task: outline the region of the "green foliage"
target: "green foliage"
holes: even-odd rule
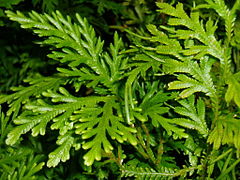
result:
[[[43,10],[47,10],[45,11],[50,12],[54,10],[55,10],[55,9],[59,2],[59,0],[32,0],[33,5],[35,6],[39,4],[41,4]]]
[[[49,154],[49,160],[47,164],[49,167],[57,165],[60,161],[64,162],[70,158],[69,153],[71,147],[75,147],[75,149],[79,149],[82,143],[83,149],[90,149],[88,153],[83,157],[86,165],[92,165],[93,161],[101,159],[102,148],[106,153],[110,153],[113,149],[107,137],[107,132],[113,140],[114,139],[121,143],[127,141],[136,146],[136,139],[131,133],[137,132],[134,129],[124,126],[121,109],[118,103],[118,98],[114,96],[118,94],[116,81],[119,80],[122,62],[120,62],[122,55],[118,56],[118,52],[121,45],[121,40],[115,33],[114,44],[110,44],[110,54],[102,51],[103,42],[97,37],[92,27],[88,25],[86,19],[82,19],[79,15],[76,15],[79,24],[72,24],[69,16],[66,21],[59,12],[53,13],[53,18],[46,14],[42,16],[35,12],[32,12],[29,19],[19,12],[16,14],[9,11],[7,13],[10,18],[21,23],[23,28],[37,28],[33,31],[40,36],[45,36],[50,38],[44,40],[42,44],[50,44],[62,50],[53,52],[48,56],[63,64],[67,64],[67,68],[59,68],[58,78],[53,79],[45,78],[30,81],[31,86],[27,87],[17,88],[17,93],[3,97],[1,102],[8,102],[12,108],[7,113],[15,112],[14,117],[15,117],[21,105],[19,102],[26,102],[30,96],[34,96],[38,99],[38,96],[50,98],[53,103],[50,104],[39,98],[36,102],[27,102],[25,106],[26,111],[12,121],[20,126],[13,129],[8,135],[6,143],[10,145],[15,144],[21,135],[26,133],[31,130],[33,136],[41,135],[45,135],[46,128],[50,121],[54,122],[51,126],[51,130],[58,129],[60,135],[56,143],[60,146],[53,152]],[[72,76],[76,77],[76,81],[73,82],[73,86],[79,89],[83,82],[89,88],[93,88],[97,87],[101,96],[81,97],[72,96],[67,90],[62,87],[58,88],[61,94],[55,92],[61,83],[67,83]],[[77,134],[81,134],[82,139],[88,139],[94,137],[91,141],[87,142],[77,143],[78,139],[73,137],[75,129]],[[113,96],[105,95],[108,90]],[[99,104],[104,102],[104,106]],[[68,34],[65,28],[68,28]],[[96,113],[89,114],[92,111]]]
[[[228,84],[228,88],[226,93],[225,95],[225,99],[228,104],[232,101],[233,101],[238,105],[236,106],[240,107],[240,97],[238,93],[238,90],[240,86],[239,81],[239,72],[235,74],[234,74],[228,79],[227,79],[226,83]]]
[[[234,72],[234,68],[232,67],[231,52],[232,48],[230,42],[232,42],[234,26],[236,18],[236,11],[239,7],[239,2],[236,2],[230,10],[223,1],[207,1],[208,4],[200,4],[195,8],[213,8],[224,21],[225,28],[226,32],[225,41],[219,40],[216,34],[218,26],[210,17],[207,21],[200,20],[199,11],[192,11],[189,16],[184,9],[183,4],[179,3],[175,7],[167,3],[157,3],[160,12],[169,15],[168,26],[161,26],[158,28],[150,23],[147,27],[151,35],[149,37],[135,36],[146,41],[151,42],[151,47],[145,45],[141,46],[148,51],[152,51],[160,55],[161,62],[163,69],[163,73],[173,75],[178,79],[171,80],[168,84],[168,90],[180,90],[178,101],[183,107],[172,107],[176,113],[190,118],[175,118],[174,123],[190,129],[195,129],[206,138],[208,143],[213,144],[213,149],[218,149],[223,145],[233,145],[239,150],[238,138],[239,140],[238,125],[238,110],[233,107],[232,100],[239,107],[238,88],[239,84],[238,77],[238,71]],[[213,109],[206,115],[205,112],[205,106],[209,106]],[[195,100],[196,96],[204,96],[205,100],[199,99],[195,106]],[[136,42],[136,47],[140,44],[145,42]],[[181,100],[181,98],[186,98],[190,98],[186,100]],[[206,125],[210,124],[209,129]],[[193,94],[196,94],[194,98]]]
[[[0,77],[0,103],[2,107],[0,114],[1,126],[0,149],[0,179],[118,179],[123,178],[148,179],[236,179],[240,176],[239,171],[240,127],[239,116],[240,98],[239,93],[240,83],[239,72],[240,66],[239,39],[239,19],[237,15],[240,9],[239,1],[229,2],[222,0],[200,0],[181,3],[173,1],[134,1],[126,0],[122,2],[106,0],[102,1],[68,0],[33,0],[31,4],[37,11],[25,12],[26,1],[11,1],[2,3],[1,7],[6,9],[5,13],[9,20],[4,19],[4,29],[0,30],[10,37],[15,30],[17,34],[9,43],[5,37],[0,42]],[[24,41],[17,39],[20,35],[24,37]],[[24,31],[11,21],[17,22]],[[113,32],[112,28],[123,31]],[[21,43],[13,45],[12,41]],[[36,44],[29,44],[33,40]]]
[[[36,179],[35,174],[39,171],[41,170],[45,163],[43,162],[39,162],[43,160],[43,156],[35,153],[36,149],[24,146],[19,146],[19,144],[13,147],[6,147],[4,140],[11,127],[8,124],[9,118],[5,116],[5,114],[0,110],[0,123],[1,129],[0,133],[1,137],[0,140],[0,148],[1,146],[0,153],[0,165],[1,169],[0,171],[1,173],[0,178],[3,179],[11,179],[15,180],[20,179]]]
[[[216,123],[216,125],[210,134],[208,140],[209,143],[213,143],[213,148],[215,149],[219,149],[220,145],[228,144],[232,144],[237,148],[239,149],[240,145],[239,138],[239,120],[235,118],[231,115],[227,115],[229,116],[220,116]]]
[[[154,169],[148,168],[142,168],[130,167],[126,169],[123,169],[122,172],[122,176],[130,177],[133,176],[137,179],[172,179],[173,175],[174,177],[174,172],[170,169],[163,169],[162,171],[158,172],[157,173]]]
[[[18,4],[22,1],[24,0],[13,0],[9,1],[1,0],[0,3],[0,7],[12,8],[11,7],[13,6],[11,5],[15,5]]]
[[[184,125],[189,128],[190,127],[193,129],[198,130],[200,134],[201,134],[206,137],[208,134],[208,128],[205,119],[205,108],[204,101],[200,99],[197,102],[196,106],[195,107],[194,98],[196,97],[192,96],[186,100],[182,100],[178,101],[182,106],[183,107],[175,107],[175,112],[179,114],[190,118],[188,119],[182,118],[176,121],[180,121],[177,123]]]

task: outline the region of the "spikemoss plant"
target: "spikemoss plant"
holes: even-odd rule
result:
[[[236,1],[232,7],[228,7],[223,0],[205,0],[205,3],[198,4],[186,12],[183,4],[179,3],[175,5],[157,2],[158,12],[165,15],[167,23],[159,26],[152,24],[146,25],[148,32],[142,30],[137,33],[132,29],[126,29],[131,46],[127,46],[116,32],[110,45],[106,44],[101,38],[97,36],[93,28],[86,19],[77,14],[74,18],[64,16],[58,11],[48,14],[40,14],[34,11],[25,15],[20,12],[6,11],[7,16],[13,21],[17,22],[25,29],[30,29],[41,38],[40,44],[48,46],[51,52],[48,57],[56,61],[56,71],[49,76],[44,76],[40,74],[27,78],[22,86],[12,88],[13,93],[6,95],[1,95],[0,104],[9,104],[6,114],[8,118],[6,122],[12,120],[15,125],[11,129],[6,138],[6,144],[12,146],[23,143],[30,136],[54,136],[56,143],[55,149],[48,154],[47,166],[57,168],[60,162],[64,162],[73,157],[85,160],[82,165],[83,173],[87,166],[95,167],[100,163],[102,167],[106,164],[115,164],[117,168],[113,174],[124,177],[134,177],[138,179],[171,179],[175,177],[182,179],[235,179],[240,176],[239,172],[240,126],[239,114],[240,100],[240,79],[238,65],[239,57],[233,53],[239,51],[239,30],[235,28],[237,12],[240,8],[240,1]],[[204,17],[204,9],[215,12],[215,16]],[[225,34],[220,33],[219,27],[224,28]],[[78,156],[74,156],[78,152],[82,153]],[[44,165],[40,164],[38,170]]]

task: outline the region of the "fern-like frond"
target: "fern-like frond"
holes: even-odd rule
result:
[[[109,153],[114,149],[110,142],[107,136],[108,135],[114,140],[115,138],[118,142],[122,143],[126,141],[130,142],[132,145],[136,145],[137,141],[135,137],[131,134],[136,132],[136,130],[130,127],[125,126],[122,118],[121,111],[120,107],[118,103],[116,103],[116,99],[109,97],[104,103],[103,108],[97,108],[93,105],[86,106],[79,111],[75,117],[73,116],[74,119],[79,117],[80,122],[76,126],[76,133],[81,134],[82,138],[87,141],[83,145],[83,149],[90,149],[84,157],[85,161],[87,165],[91,165],[94,160],[101,160],[101,154],[103,150],[107,153]]]
[[[183,8],[183,4],[179,3],[176,6],[176,8],[166,3],[156,3],[160,9],[159,11],[166,14],[172,16],[169,18],[168,25],[176,27],[177,31],[176,29],[169,32],[172,33],[172,37],[180,39],[189,40],[189,38],[194,40],[198,40],[202,44],[197,44],[193,43],[191,46],[185,47],[187,48],[181,51],[185,55],[190,56],[194,55],[196,59],[200,59],[206,55],[210,55],[216,58],[220,61],[222,69],[224,73],[225,79],[230,72],[230,64],[229,47],[222,47],[221,41],[218,41],[215,36],[215,30],[218,28],[210,18],[206,23],[204,27],[202,20],[201,22],[199,15],[199,12],[191,12],[190,16],[185,12]],[[180,27],[182,27],[188,28],[186,29]]]
[[[84,157],[85,161],[85,164],[90,165],[96,160],[100,160],[102,155],[102,150],[108,153],[114,150],[107,136],[110,135],[111,138],[121,143],[127,141],[136,146],[136,138],[131,134],[137,131],[131,127],[124,126],[124,120],[121,114],[121,110],[119,105],[116,101],[117,99],[113,96],[100,96],[78,97],[72,96],[66,89],[62,88],[59,89],[60,93],[54,92],[50,90],[43,93],[43,96],[51,98],[52,102],[58,104],[49,104],[42,100],[39,100],[34,103],[28,103],[25,107],[29,110],[24,112],[18,117],[13,122],[18,125],[8,135],[6,143],[12,145],[16,143],[20,136],[31,130],[33,136],[41,135],[45,135],[47,125],[51,122],[50,128],[53,130],[55,129],[59,131],[60,136],[58,137],[57,144],[60,145],[54,152],[50,153],[47,165],[50,167],[55,166],[61,161],[66,161],[69,157],[69,151],[71,147],[79,149],[80,144],[75,142],[81,137],[74,138],[74,131],[87,141],[82,143],[82,147],[85,149],[90,149]],[[103,106],[99,105],[104,102]]]
[[[114,39],[114,43],[110,45],[109,52],[103,52],[103,47],[104,43],[101,39],[97,37],[93,27],[88,24],[86,18],[81,18],[77,13],[76,16],[77,21],[75,24],[68,15],[65,19],[59,11],[57,11],[51,15],[45,14],[39,14],[33,11],[29,14],[29,18],[19,12],[15,13],[8,11],[6,13],[10,19],[20,23],[22,28],[33,29],[34,33],[41,37],[45,37],[42,43],[48,45],[54,46],[58,50],[51,51],[53,52],[47,56],[63,64],[67,64],[68,67],[57,68],[63,77],[64,76],[74,78],[90,87],[94,87],[100,83],[114,90],[113,83],[119,80],[121,72],[126,61],[123,56],[118,54],[123,45],[121,38],[115,32]]]
[[[178,170],[174,170],[170,168],[164,167],[159,167],[158,170],[156,170],[150,167],[143,167],[127,166],[123,166],[121,170],[122,172],[121,176],[122,175],[124,177],[134,177],[139,180],[148,179],[160,180],[169,179],[174,179],[174,178],[179,176],[183,178],[186,177],[187,173],[188,173],[196,169],[200,169],[201,167],[202,166],[191,167]]]
[[[180,29],[175,31],[174,32],[174,37],[178,37],[180,39],[187,39],[190,37],[198,40],[209,47],[210,48],[207,52],[216,57],[220,59],[222,59],[224,53],[222,49],[221,48],[220,44],[216,39],[214,35],[215,29],[216,31],[216,26],[214,26],[212,21],[210,19],[206,24],[206,31],[199,19],[199,13],[197,12],[192,12],[190,17],[187,14],[183,8],[183,4],[179,3],[176,6],[176,8],[166,3],[157,3],[157,4],[160,9],[159,11],[168,15],[173,16],[169,20],[168,24],[172,26],[184,26],[189,29],[187,30]]]
[[[133,109],[132,114],[134,119],[142,122],[146,122],[151,121],[152,125],[156,128],[160,128],[161,127],[166,131],[169,136],[172,136],[177,139],[178,138],[187,138],[188,136],[184,131],[186,130],[182,128],[177,126],[176,125],[175,121],[169,118],[164,117],[168,112],[169,114],[169,108],[164,105],[168,100],[174,99],[177,95],[174,93],[165,93],[157,86],[159,86],[159,82],[155,81],[156,82],[150,83],[146,82],[145,85],[141,84],[142,83],[135,82],[134,87],[135,91],[137,91],[140,95],[138,102],[139,100],[139,106],[135,105],[135,109]]]
[[[20,23],[22,28],[31,29],[37,34],[41,37],[45,37],[48,38],[43,41],[44,44],[52,45],[58,48],[64,48],[61,52],[57,51],[53,51],[50,57],[59,61],[63,63],[68,62],[70,67],[74,67],[84,62],[91,61],[93,63],[97,63],[97,59],[102,50],[103,43],[100,39],[96,38],[96,35],[92,27],[88,24],[86,19],[82,19],[77,13],[76,17],[78,21],[78,24],[72,22],[69,16],[65,19],[60,12],[52,13],[52,16],[46,14],[42,15],[37,13],[33,11],[29,14],[29,18],[20,12],[15,13],[10,11],[6,11],[7,15],[11,20],[16,21]],[[96,66],[92,68],[98,68],[96,64]]]
[[[210,132],[210,134],[208,138],[208,142],[212,144],[213,144],[214,149],[219,149],[221,145],[229,144],[233,144],[235,147],[239,149],[240,147],[240,120],[235,118],[234,118],[232,114],[228,114],[230,115],[223,116],[223,115],[218,118],[220,119],[217,119],[214,129]]]
[[[198,92],[202,92],[211,97],[215,96],[216,92],[210,73],[211,68],[214,61],[209,60],[208,58],[203,58],[205,59],[201,59],[199,64],[190,60],[182,62],[174,60],[172,60],[165,64],[165,71],[171,73],[186,73],[189,75],[183,74],[178,74],[176,75],[178,79],[178,80],[169,83],[169,89],[185,89],[180,93],[180,97],[184,98],[187,97],[191,96],[193,93]]]
[[[146,119],[150,118],[154,127],[157,128],[160,126],[165,129],[169,136],[173,135],[174,138],[186,138],[189,136],[183,131],[185,131],[183,128],[177,127],[175,122],[171,119],[167,118],[163,116],[164,114],[169,112],[169,108],[168,107],[164,107],[163,104],[166,100],[173,98],[173,95],[172,97],[169,95],[162,92],[159,92],[154,95],[150,96],[152,98],[149,98],[148,93],[144,99],[143,103],[140,105],[140,109],[141,107],[143,117]]]
[[[169,168],[161,168],[161,171],[156,171],[155,169],[146,167],[139,167],[129,166],[125,167],[127,166],[123,167],[121,171],[122,171],[122,177],[134,177],[139,180],[148,179],[164,180],[165,179],[173,179],[173,178],[175,175],[173,170]]]
[[[205,0],[208,4],[207,8],[211,8],[215,10],[218,14],[225,22],[225,29],[228,42],[228,43],[230,42],[233,35],[234,26],[236,17],[236,11],[238,7],[239,9],[239,1],[236,1],[232,9],[230,10],[225,3],[225,1],[223,0]],[[201,7],[204,7],[204,5],[201,5]]]
[[[33,136],[41,135],[45,135],[46,127],[48,123],[52,120],[55,122],[52,126],[52,129],[59,129],[61,135],[65,134],[68,130],[73,128],[66,121],[71,115],[74,111],[80,108],[85,104],[84,100],[85,98],[81,99],[81,100],[77,98],[72,96],[62,95],[56,94],[49,90],[48,92],[42,93],[46,96],[51,96],[54,102],[59,101],[64,102],[68,102],[68,103],[56,105],[51,105],[46,103],[42,100],[40,100],[36,103],[27,104],[26,107],[31,112],[27,111],[24,112],[13,121],[18,125],[18,126],[13,129],[8,135],[6,143],[11,145],[15,144],[21,135],[26,133],[31,130]],[[64,93],[66,90],[60,87],[60,91]],[[94,98],[91,98],[94,102],[98,100],[93,100]]]
[[[181,107],[175,107],[174,110],[177,113],[184,116],[188,117],[190,119],[180,118],[181,119],[176,119],[176,124],[178,124],[187,128],[194,129],[196,130],[205,137],[208,135],[208,129],[205,118],[205,105],[203,100],[199,99],[195,106],[195,98],[192,94],[188,99],[177,101],[183,106]]]
[[[50,167],[54,167],[58,165],[60,161],[64,162],[70,159],[70,149],[74,146],[77,151],[80,147],[81,146],[76,143],[74,138],[69,134],[65,134],[63,135],[58,137],[58,139],[56,143],[60,146],[59,147],[49,154],[49,159],[47,163],[47,166]]]
[[[181,3],[177,4],[176,8],[166,3],[156,3],[160,8],[160,12],[165,13],[171,16],[169,20],[169,25],[174,26],[174,28],[170,28],[162,27],[164,30],[169,31],[168,35],[164,33],[155,26],[149,24],[148,29],[152,35],[149,41],[158,42],[161,44],[155,48],[149,49],[155,51],[160,54],[165,54],[172,55],[172,59],[166,57],[163,66],[163,72],[176,74],[178,80],[169,83],[169,89],[184,89],[179,96],[183,98],[188,97],[197,92],[202,92],[211,97],[216,96],[216,91],[210,73],[214,60],[206,56],[211,55],[219,59],[222,64],[229,64],[224,60],[228,60],[228,56],[222,47],[220,41],[217,41],[214,35],[216,27],[211,20],[207,21],[205,28],[201,22],[200,23],[198,12],[193,12],[189,17],[186,12],[185,12]],[[225,72],[229,72],[229,66],[223,66]],[[197,40],[203,44],[195,44],[195,40]],[[181,44],[182,38],[184,41],[184,49]],[[188,29],[181,29],[183,25]],[[195,60],[199,58],[199,62]]]
[[[41,95],[41,93],[47,90],[53,89],[57,89],[63,81],[61,78],[53,77],[38,77],[34,78],[27,79],[24,81],[30,84],[30,86],[26,87],[21,86],[19,87],[12,87],[12,90],[16,92],[10,95],[0,95],[0,104],[7,102],[8,103],[10,107],[7,113],[7,114],[9,117],[12,113],[14,118],[17,116],[22,105],[29,101],[29,98],[33,96],[37,96]]]
[[[8,101],[15,97],[22,103],[21,93],[25,92],[27,96],[36,96],[42,94],[38,101],[34,101],[37,97],[25,105],[26,110],[13,121],[18,125],[8,135],[6,142],[11,145],[15,144],[22,135],[31,131],[33,136],[44,135],[46,131],[46,127],[51,124],[50,128],[53,130],[59,130],[60,138],[56,143],[60,146],[53,152],[49,156],[48,166],[55,166],[61,161],[66,161],[69,157],[69,151],[71,147],[80,147],[76,143],[77,139],[85,139],[81,146],[85,149],[90,149],[84,157],[86,165],[91,165],[96,160],[100,160],[103,152],[111,152],[113,148],[108,137],[109,136],[121,143],[127,141],[136,146],[136,138],[131,134],[137,131],[131,127],[125,126],[119,99],[120,98],[119,92],[120,80],[124,78],[123,73],[127,59],[119,53],[123,46],[123,42],[116,32],[114,35],[114,41],[110,46],[108,51],[103,52],[103,41],[97,37],[93,28],[88,24],[87,20],[82,18],[76,13],[76,22],[75,24],[68,15],[65,19],[60,12],[52,13],[52,15],[44,14],[39,14],[33,11],[26,16],[20,12],[14,13],[10,11],[6,11],[9,18],[20,23],[22,28],[33,29],[33,32],[44,38],[42,44],[51,45],[55,48],[49,56],[49,57],[58,61],[61,66],[57,68],[60,79],[67,83],[72,83],[76,90],[80,88],[81,84],[94,89],[96,96],[80,97],[76,97],[72,95],[64,88],[59,88],[59,93],[55,91],[60,85],[51,80],[54,87],[37,82],[36,86],[26,88],[22,88],[18,94],[7,96],[3,102]],[[140,71],[136,73],[131,72],[128,78],[134,80]],[[81,136],[74,137],[75,129],[77,134],[81,134]],[[42,89],[37,90],[38,84]],[[127,82],[127,87],[132,84]],[[69,136],[67,142],[65,136]],[[52,102],[49,102],[50,98]]]
[[[155,49],[157,53],[161,54],[172,55],[176,57],[180,57],[179,56],[182,50],[182,46],[181,46],[179,41],[176,39],[171,38],[166,34],[162,31],[159,31],[155,25],[150,24],[150,25],[147,26],[147,28],[153,37],[149,38],[150,41],[155,42],[161,43],[161,45],[158,45]]]
[[[228,78],[226,83],[228,84],[228,88],[226,93],[225,95],[225,99],[228,104],[232,101],[234,101],[239,108],[240,106],[240,96],[239,92],[240,86],[240,81],[239,83],[240,79],[240,72],[239,72],[235,74],[234,74]]]

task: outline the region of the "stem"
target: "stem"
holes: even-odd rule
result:
[[[163,148],[164,141],[162,137],[160,137],[159,144],[157,152],[157,158],[155,163],[158,165],[161,161],[163,152],[164,152],[164,146]]]
[[[229,172],[233,170],[238,163],[240,163],[240,159],[239,159],[235,161],[230,167],[226,169],[227,170],[222,173],[221,174],[216,180],[219,180],[226,176]]]
[[[211,154],[212,150],[212,149],[211,145],[208,145],[207,147],[206,158],[205,158],[202,166],[203,170],[203,171],[202,175],[200,179],[203,180],[205,180],[208,175],[207,171],[208,169],[209,164],[210,166],[209,161],[209,155]]]
[[[223,172],[226,171],[227,168],[232,157],[232,151],[227,158],[227,160],[225,162],[222,170]]]
[[[143,138],[141,133],[142,131],[142,129],[138,128],[138,131],[137,136],[139,140],[141,146],[145,152],[141,152],[137,149],[139,153],[140,152],[142,154],[144,153],[144,157],[147,159],[150,159],[153,163],[154,165],[156,161],[153,153],[150,147],[150,145],[148,141],[151,139],[147,140],[147,146]],[[146,128],[145,131],[146,129],[148,133],[148,131]]]
[[[152,150],[151,151],[150,142],[150,135],[148,130],[146,126],[144,125],[146,124],[142,124],[143,129],[147,137],[146,147],[146,151],[149,157],[154,164],[156,163],[156,159]]]
[[[219,156],[213,161],[208,165],[211,165],[215,163],[223,158],[227,155],[232,152],[232,149],[229,149],[229,150],[225,152]]]

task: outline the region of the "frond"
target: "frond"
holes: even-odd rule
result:
[[[179,57],[180,53],[182,50],[182,46],[181,46],[179,41],[176,39],[171,38],[166,34],[162,31],[159,31],[155,25],[150,24],[150,25],[147,26],[147,28],[151,34],[152,36],[149,40],[153,42],[158,42],[162,44],[160,45],[158,45],[155,49],[157,53],[161,54],[172,55],[178,57]]]
[[[239,92],[240,86],[239,80],[240,82],[240,74],[239,72],[235,74],[234,74],[228,78],[227,82],[226,83],[228,84],[228,88],[226,93],[225,95],[225,99],[228,104],[232,101],[234,101],[237,106],[240,107],[240,96]]]
[[[116,99],[108,97],[105,101],[103,106],[101,109],[91,105],[86,106],[76,113],[76,117],[74,116],[71,118],[78,119],[79,116],[79,122],[76,126],[76,133],[81,135],[84,140],[87,140],[83,145],[83,149],[90,149],[84,157],[85,161],[87,165],[91,165],[94,160],[101,160],[101,153],[103,149],[106,153],[110,153],[113,149],[113,147],[107,137],[108,134],[111,138],[111,139],[116,140],[121,143],[125,141],[129,142],[133,145],[137,145],[137,139],[131,134],[136,132],[136,130],[130,127],[125,126],[123,121],[119,104],[116,103]]]
[[[205,118],[205,105],[203,100],[202,99],[198,99],[196,105],[195,104],[195,98],[193,95],[188,98],[188,99],[178,101],[182,106],[176,107],[175,106],[174,111],[179,114],[189,118],[189,119],[182,118],[178,119],[176,119],[176,124],[178,124],[184,127],[197,130],[201,134],[205,137],[208,135],[208,129]]]
[[[230,115],[223,116],[223,115],[218,118],[220,119],[217,119],[214,129],[210,132],[210,134],[208,138],[208,142],[211,144],[213,144],[214,149],[219,149],[221,145],[226,145],[224,144],[233,145],[239,149],[240,147],[240,137],[239,139],[240,131],[240,120],[235,118],[234,118],[232,114],[228,114]]]
[[[58,50],[54,50],[47,56],[65,65],[66,63],[68,67],[57,68],[61,75],[66,77],[77,78],[78,82],[81,82],[85,84],[89,87],[95,87],[100,83],[111,89],[114,82],[118,81],[122,72],[120,71],[123,69],[125,60],[122,55],[119,55],[120,48],[124,45],[116,32],[114,36],[114,43],[110,45],[109,52],[103,52],[103,47],[104,43],[101,39],[97,37],[93,27],[88,24],[86,18],[81,18],[78,13],[76,16],[77,21],[75,24],[68,15],[65,19],[59,11],[57,11],[51,15],[45,14],[39,14],[33,11],[27,17],[20,12],[14,13],[10,11],[6,12],[10,19],[20,23],[22,28],[33,29],[33,32],[39,36],[45,38],[42,43],[43,44],[54,46]]]
[[[49,154],[49,159],[47,163],[47,166],[50,167],[54,167],[58,165],[60,161],[64,162],[70,159],[70,150],[74,145],[76,150],[78,148],[74,139],[71,135],[67,134],[65,134],[63,135],[58,137],[58,139],[56,143],[60,146],[59,147]]]
[[[182,54],[187,56],[194,55],[196,59],[200,59],[206,55],[210,55],[216,58],[220,61],[221,65],[226,77],[229,72],[230,74],[230,70],[229,61],[230,63],[229,49],[224,49],[220,41],[218,41],[215,36],[215,31],[217,27],[210,18],[204,26],[202,21],[200,21],[199,12],[193,12],[189,15],[185,12],[183,8],[183,4],[179,3],[176,6],[176,8],[166,3],[157,3],[157,5],[160,9],[159,11],[166,14],[171,16],[169,19],[168,24],[173,27],[177,29],[170,30],[166,29],[172,34],[172,38],[176,38],[186,40],[192,39],[193,40],[197,40],[203,44],[196,44],[194,43],[190,46],[189,46],[182,50]],[[180,28],[184,27],[188,29]]]
[[[232,9],[230,10],[225,3],[224,0],[205,0],[208,4],[208,8],[211,8],[215,10],[218,14],[225,22],[225,26],[226,34],[228,42],[228,43],[230,42],[233,35],[234,26],[236,17],[236,11],[239,5],[239,1],[236,1]]]
[[[175,98],[177,94],[166,93],[162,92],[159,88],[158,86],[158,82],[155,82],[151,84],[150,83],[146,83],[146,89],[143,93],[142,91],[141,103],[136,107],[140,110],[137,110],[133,111],[133,118],[140,121],[145,122],[151,121],[152,125],[156,128],[162,127],[167,133],[170,136],[174,136],[172,137],[176,139],[179,138],[187,138],[188,136],[184,131],[186,130],[182,128],[177,126],[176,127],[176,122],[173,120],[169,118],[164,117],[168,112],[169,114],[169,108],[164,105],[167,101]],[[143,84],[141,88],[144,88]],[[137,90],[137,85],[135,87]]]
[[[113,96],[101,96],[77,97],[73,96],[65,89],[61,87],[58,93],[49,90],[43,93],[43,96],[51,98],[52,102],[58,104],[49,104],[42,100],[39,100],[34,103],[28,103],[25,107],[29,110],[22,113],[19,117],[14,120],[14,123],[18,125],[8,135],[6,143],[12,145],[16,143],[21,136],[31,130],[33,136],[41,135],[45,135],[47,125],[51,122],[51,130],[58,129],[60,135],[58,138],[57,143],[59,147],[49,155],[49,160],[47,164],[49,167],[57,165],[60,161],[66,161],[69,157],[69,151],[71,147],[79,148],[80,144],[76,143],[79,138],[73,138],[74,133],[79,134],[85,140],[82,144],[83,149],[90,149],[84,157],[86,165],[91,165],[96,160],[100,160],[102,155],[102,150],[109,154],[113,149],[113,148],[107,136],[110,135],[111,139],[116,140],[121,143],[125,141],[129,142],[133,145],[136,145],[136,138],[131,134],[136,132],[136,130],[130,127],[125,126],[121,113],[120,106],[116,101],[117,99]],[[103,106],[99,105],[104,102]]]
[[[144,179],[153,179],[160,180],[169,179],[173,179],[173,178],[175,175],[173,170],[169,168],[161,168],[161,172],[160,170],[159,172],[151,168],[145,167],[146,168],[142,167],[126,166],[122,168],[122,172],[121,176],[124,177],[134,177],[139,180]]]
[[[173,179],[179,176],[182,178],[186,177],[187,174],[195,169],[199,168],[200,170],[201,166],[191,167],[186,167],[182,169],[178,170],[174,170],[170,168],[164,167],[159,167],[158,170],[148,167],[143,167],[127,166],[123,166],[121,170],[122,172],[121,176],[124,177],[134,177],[139,180],[146,179],[162,180],[167,179]]]
[[[22,105],[29,101],[29,98],[34,96],[35,97],[41,95],[41,93],[47,90],[53,89],[53,90],[58,88],[63,81],[61,78],[55,77],[43,77],[39,76],[41,77],[30,78],[25,80],[25,82],[29,83],[31,85],[27,87],[19,86],[21,87],[12,87],[12,90],[16,92],[10,95],[1,95],[0,98],[0,104],[7,102],[8,103],[10,107],[7,113],[7,114],[9,117],[12,113],[14,118],[17,116]]]
[[[180,97],[184,98],[190,96],[196,92],[202,92],[211,97],[215,96],[216,92],[210,73],[211,68],[214,61],[211,61],[207,58],[205,58],[200,60],[200,64],[197,63],[190,60],[184,62],[176,61],[175,60],[169,61],[169,63],[165,65],[165,70],[170,72],[173,73],[187,73],[188,75],[184,74],[180,74],[176,75],[178,79],[178,80],[169,83],[169,88],[170,90],[175,89],[185,89],[180,93]]]
[[[11,145],[15,144],[21,135],[26,133],[31,130],[33,136],[41,135],[45,135],[46,125],[53,119],[55,123],[52,125],[52,129],[55,129],[57,127],[62,135],[69,129],[71,129],[66,121],[71,115],[74,111],[82,107],[85,103],[84,98],[81,100],[75,97],[71,96],[64,95],[53,93],[49,90],[48,92],[43,93],[43,95],[52,97],[52,101],[55,102],[61,101],[62,102],[68,102],[68,103],[56,105],[52,105],[48,104],[42,100],[39,100],[35,103],[30,103],[26,105],[26,108],[31,111],[25,111],[19,116],[13,120],[18,126],[13,129],[8,135],[6,143]],[[63,88],[59,89],[63,92]]]

